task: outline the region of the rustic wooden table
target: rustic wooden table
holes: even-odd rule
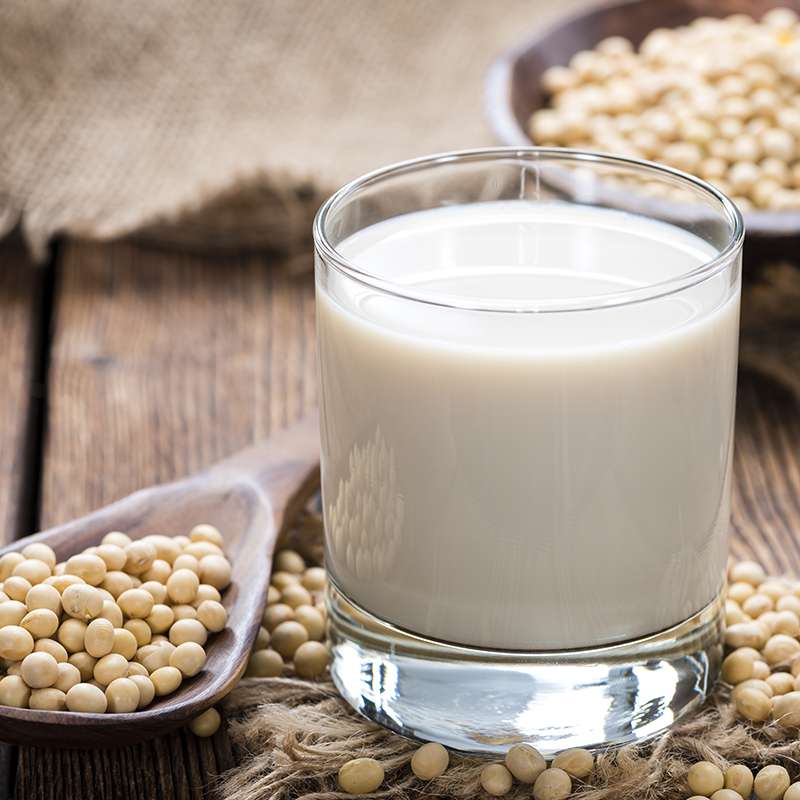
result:
[[[0,243],[0,324],[4,339],[0,354],[0,529],[4,542],[75,517],[144,486],[192,473],[314,410],[316,403],[313,285],[309,274],[294,278],[283,273],[276,258],[254,256],[207,259],[155,250],[129,243],[94,244],[69,241],[57,245],[47,266],[32,269],[19,242]],[[91,752],[6,748],[2,759],[2,795],[11,796],[15,785],[17,798],[180,799],[206,797],[212,776],[234,765],[234,754],[223,730],[208,741],[184,732],[132,747]]]
[[[19,243],[0,243],[0,317],[4,339],[0,354],[0,530],[5,541],[75,517],[140,488],[191,473],[312,411],[316,404],[313,285],[309,274],[294,278],[282,272],[278,261],[261,255],[209,259],[157,250],[130,243],[95,244],[69,241],[57,244],[46,267],[32,269]],[[213,776],[235,764],[236,756],[223,729],[209,741],[180,733],[132,747],[85,752],[5,747],[0,762],[0,797],[77,799],[154,798],[166,800],[209,797]],[[734,551],[737,556],[754,555],[771,569],[789,568],[800,562],[800,548],[794,534],[800,527],[800,428],[797,397],[784,388],[744,369],[740,381],[734,497]]]

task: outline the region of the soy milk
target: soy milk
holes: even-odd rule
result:
[[[319,275],[317,296],[323,443],[323,498],[328,536],[327,564],[338,587],[362,607],[388,622],[428,637],[481,647],[530,650],[578,648],[628,640],[668,628],[700,610],[720,592],[726,556],[737,352],[738,292],[725,272],[663,297],[620,305],[614,295],[682,276],[716,257],[714,248],[683,229],[619,211],[554,203],[504,201],[434,209],[399,216],[359,231],[336,248],[358,268],[395,288],[385,292],[333,270]],[[595,309],[552,311],[562,301]]]

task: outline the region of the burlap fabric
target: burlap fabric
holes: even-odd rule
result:
[[[340,791],[337,782],[338,769],[351,758],[366,756],[378,759],[386,770],[386,779],[381,789],[370,797],[409,800],[422,797],[461,800],[487,796],[480,786],[480,773],[487,761],[451,754],[451,765],[443,776],[427,783],[414,778],[409,763],[417,744],[363,719],[346,704],[329,680],[313,681],[300,680],[288,666],[283,677],[271,679],[245,678],[224,702],[231,737],[241,756],[241,765],[219,778],[217,795],[226,800],[343,800],[350,796]],[[710,760],[724,769],[732,763],[745,763],[755,770],[768,764],[783,764],[795,780],[800,780],[800,740],[774,723],[751,726],[736,718],[727,689],[722,685],[701,711],[653,743],[601,754],[587,779],[575,782],[573,796],[582,800],[682,800],[692,794],[686,782],[687,767],[699,760]],[[300,551],[310,563],[321,563],[322,524],[318,514],[304,515],[281,543]],[[531,786],[516,783],[507,797],[512,800],[531,797]],[[794,360],[793,366],[800,369],[800,360]]]
[[[220,778],[218,795],[226,800],[337,800],[349,797],[337,785],[338,768],[352,757],[367,756],[379,759],[388,777],[379,791],[368,796],[404,800],[421,797],[464,800],[485,796],[478,779],[486,761],[451,755],[451,766],[442,777],[426,783],[415,778],[409,769],[410,759],[418,745],[363,720],[346,705],[329,682],[313,683],[287,677],[272,679],[246,679],[226,701],[226,711],[231,717],[230,730],[235,742],[250,754],[241,766]],[[692,794],[685,780],[688,767],[699,760],[710,760],[724,769],[734,763],[745,763],[756,769],[767,764],[784,764],[794,781],[799,778],[800,742],[774,725],[756,729],[736,720],[726,692],[720,691],[701,713],[690,718],[652,745],[626,748],[600,755],[590,776],[574,783],[573,796],[582,800],[682,800]],[[515,783],[507,798],[514,800],[532,797],[531,786]]]
[[[322,198],[359,173],[383,164],[431,152],[493,143],[482,110],[484,74],[492,59],[551,18],[587,0],[247,0],[139,0],[131,4],[92,0],[5,0],[0,9],[0,234],[18,223],[38,256],[54,233],[102,239],[134,233],[163,242],[202,249],[266,247],[291,252],[308,248],[311,219]]]

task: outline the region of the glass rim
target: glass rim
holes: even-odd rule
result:
[[[652,161],[569,148],[526,146],[503,146],[442,152],[394,163],[368,172],[343,185],[320,206],[313,223],[313,236],[315,248],[324,261],[339,272],[363,285],[400,298],[439,307],[473,311],[511,313],[538,313],[599,310],[655,300],[695,286],[725,269],[742,249],[745,233],[743,215],[728,197],[711,184],[688,173]],[[341,203],[364,188],[394,177],[454,163],[506,160],[513,157],[528,160],[604,164],[647,173],[691,186],[715,201],[732,230],[724,247],[712,258],[684,273],[667,279],[631,289],[569,298],[535,298],[504,305],[496,298],[476,301],[472,298],[434,298],[427,294],[416,292],[361,268],[339,252],[329,240],[326,229],[329,218]]]

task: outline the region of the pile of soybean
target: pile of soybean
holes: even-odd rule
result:
[[[262,621],[245,676],[266,678],[281,676],[288,662],[292,662],[295,674],[302,678],[313,679],[323,676],[331,659],[325,642],[327,616],[324,597],[327,582],[325,569],[317,566],[309,566],[299,552],[284,548],[276,553],[273,563],[273,571]]]
[[[221,593],[231,582],[231,566],[223,550],[223,536],[213,525],[199,524],[186,536],[151,535],[134,541],[123,532],[109,532],[99,544],[58,563],[55,552],[45,543],[34,543],[0,557],[0,657],[6,673],[0,681],[0,704],[25,708],[72,712],[111,713],[133,712],[145,708],[157,697],[168,695],[204,668],[208,636],[223,630],[228,620]],[[212,708],[191,722],[190,728],[199,735],[211,735],[219,726],[219,714]]]
[[[506,754],[503,763],[489,763],[483,769],[480,776],[480,785],[489,796],[500,797],[511,791],[514,781],[531,786],[533,800],[565,800],[573,792],[573,781],[585,779],[593,770],[594,758],[589,751],[577,748],[568,750],[556,755],[549,768],[543,755],[530,744],[518,744],[511,747]],[[344,764],[338,772],[339,787],[345,792],[356,796],[377,791],[383,782],[385,775],[383,766],[377,760],[370,758],[356,758]],[[414,753],[410,765],[412,773],[422,781],[429,781],[443,775],[449,767],[449,753],[441,744],[432,742],[423,745]]]

